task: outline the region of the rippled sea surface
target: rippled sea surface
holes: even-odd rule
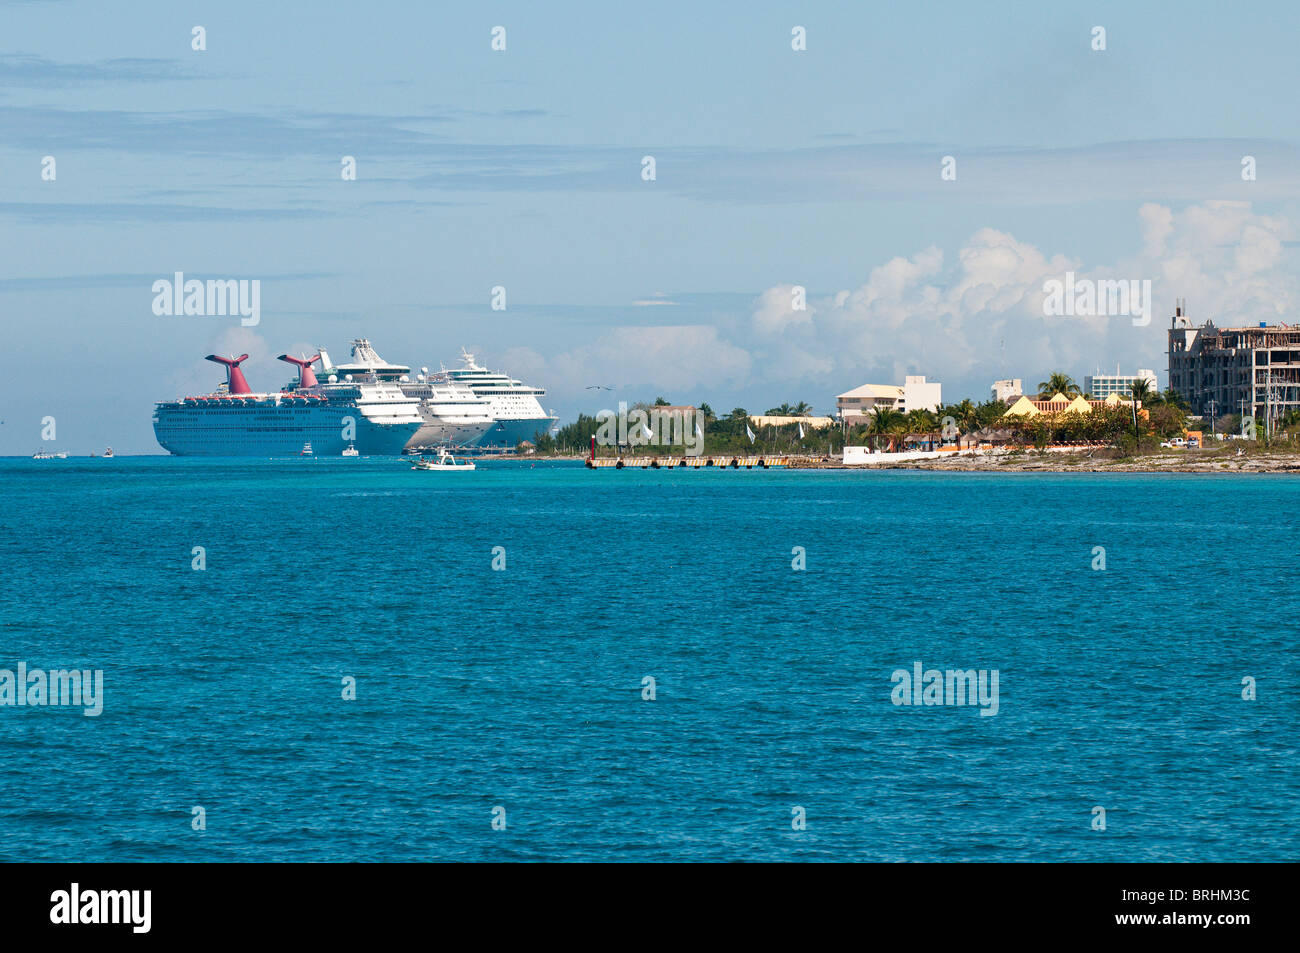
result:
[[[1300,853],[1300,712],[1295,573],[1300,482],[1289,476],[1072,475],[881,472],[587,472],[579,464],[483,462],[474,474],[414,473],[403,460],[204,461],[123,458],[0,462],[0,667],[102,669],[104,713],[88,718],[77,708],[0,706],[0,860],[797,860],[1006,861],[1296,860]],[[999,711],[989,718],[977,707],[893,705],[891,672],[924,668],[999,671]],[[1258,698],[1243,701],[1243,678],[1255,678]],[[193,807],[205,809],[206,831],[192,830]],[[1093,830],[1094,807],[1105,807],[1106,831]],[[806,551],[806,571],[792,570],[795,546]],[[343,700],[345,677],[356,678],[356,700]],[[792,829],[793,809],[805,810],[806,830]],[[504,547],[505,569],[493,570],[494,547]]]

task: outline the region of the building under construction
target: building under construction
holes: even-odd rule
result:
[[[1191,404],[1191,413],[1215,417],[1230,413],[1253,416],[1260,426],[1271,426],[1289,410],[1300,410],[1300,326],[1259,324],[1253,327],[1218,328],[1210,321],[1193,327],[1183,302],[1178,302],[1169,332],[1168,368],[1169,385]]]

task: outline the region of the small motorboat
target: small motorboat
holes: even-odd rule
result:
[[[39,450],[33,454],[33,459],[39,460],[56,459],[66,459],[68,455],[66,451],[54,452],[43,450]]]
[[[312,447],[310,442],[305,442],[299,456],[312,456],[313,452]]]
[[[421,457],[411,469],[415,470],[456,471],[470,471],[475,470],[475,464],[471,461],[459,461],[445,448],[439,448],[436,461]]]
[[[355,457],[359,456],[359,452],[351,442],[348,447],[341,451],[341,456],[348,457]]]
[[[111,447],[107,447],[103,455],[105,459],[114,457],[114,452]]]

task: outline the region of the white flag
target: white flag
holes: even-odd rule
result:
[[[697,420],[695,427],[695,435],[698,437],[703,438],[703,433],[702,428],[699,422]]]
[[[804,429],[801,421],[798,425],[799,431],[799,435],[800,439],[804,439],[805,435]]]
[[[747,423],[746,429],[751,445],[754,441],[756,436]]]
[[[647,425],[643,423],[643,431],[648,442],[652,441],[653,437],[653,433],[651,429]]]

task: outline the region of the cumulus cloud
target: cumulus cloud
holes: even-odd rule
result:
[[[798,295],[803,306],[796,308],[796,286],[789,284],[782,284],[766,290],[760,295],[753,314],[753,329],[761,335],[769,335],[780,334],[792,326],[811,322],[811,316],[806,306],[805,291],[801,290]]]
[[[944,395],[984,397],[993,378],[1020,377],[1030,386],[1057,369],[1081,379],[1097,367],[1165,367],[1166,323],[1176,297],[1187,298],[1197,319],[1214,318],[1218,324],[1270,320],[1295,312],[1296,280],[1287,264],[1287,244],[1295,230],[1286,220],[1257,213],[1245,202],[1212,201],[1175,211],[1157,204],[1144,204],[1136,214],[1142,250],[1130,259],[1090,265],[1061,253],[1048,253],[1005,232],[983,227],[965,242],[948,268],[942,250],[932,247],[875,267],[861,286],[810,300],[806,312],[791,313],[781,305],[789,300],[787,285],[770,288],[756,300],[747,331],[760,345],[756,373],[768,379],[806,382],[839,391],[864,382],[895,383],[908,373],[923,373],[948,385]],[[1135,327],[1129,317],[1060,317],[1043,315],[1044,281],[1062,278],[1070,270],[1080,279],[1151,279],[1154,302],[1150,326]]]
[[[898,383],[907,374],[923,374],[944,384],[944,399],[985,398],[994,379],[1018,376],[1030,387],[1059,369],[1079,380],[1100,368],[1165,368],[1166,330],[1175,298],[1187,298],[1194,320],[1213,319],[1220,324],[1286,319],[1294,313],[1300,291],[1288,257],[1295,227],[1284,218],[1259,213],[1246,203],[1214,200],[1176,210],[1155,203],[1141,206],[1129,224],[1138,240],[1136,254],[1113,262],[1091,263],[1059,251],[1045,250],[995,228],[980,228],[950,254],[934,246],[871,267],[860,285],[806,298],[806,309],[795,308],[794,285],[777,284],[757,295],[747,313],[710,324],[615,327],[570,350],[549,357],[527,347],[504,353],[504,365],[522,379],[552,382],[551,396],[559,406],[581,397],[584,407],[594,397],[587,384],[616,388],[601,400],[642,399],[661,394],[672,400],[711,400],[717,405],[748,394],[751,401],[805,399],[824,412],[833,406],[833,395],[864,383]],[[1044,281],[1063,278],[1068,270],[1079,279],[1152,281],[1151,324],[1135,327],[1130,316],[1044,316]]]

